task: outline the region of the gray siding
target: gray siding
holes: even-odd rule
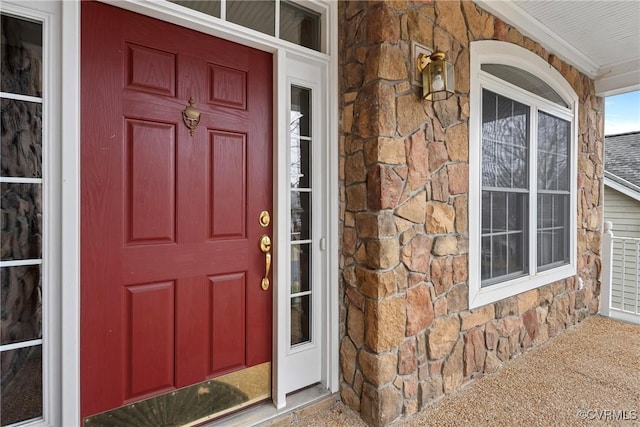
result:
[[[613,224],[613,232],[614,236],[634,237],[640,238],[640,202],[615,190],[605,186],[604,197],[604,215],[605,221],[611,221]]]

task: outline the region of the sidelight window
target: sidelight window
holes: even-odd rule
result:
[[[42,268],[43,262],[43,190],[43,117],[43,23],[2,13],[1,22],[2,33],[1,62],[1,137],[0,206],[2,219],[0,263],[0,363],[1,369],[0,390],[1,396],[0,421],[3,426],[41,418],[43,414],[43,298]]]

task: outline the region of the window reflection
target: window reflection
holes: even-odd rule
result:
[[[12,350],[4,351],[0,354],[0,365],[2,369],[2,387],[0,401],[0,407],[1,421],[3,426],[41,417],[42,413],[42,393],[43,389],[42,366],[42,345]]]
[[[297,244],[292,246],[291,255],[291,263],[292,267],[291,276],[292,280],[291,285],[291,295],[311,290],[310,281],[310,269],[311,261],[310,244]]]
[[[2,345],[42,338],[42,294],[40,268],[39,264],[30,266],[0,267],[0,344]]]
[[[2,77],[0,86],[2,92],[38,97],[42,97],[42,24],[6,15],[2,15],[1,19],[2,35],[2,44],[1,48],[2,54],[1,71]]]
[[[292,298],[291,305],[291,334],[290,338],[292,346],[295,345],[310,341],[311,339],[310,331],[311,331],[310,325],[311,321],[311,295],[306,295],[304,296],[296,297]]]
[[[42,249],[42,206],[41,184],[21,183],[1,183],[0,188],[1,195],[0,203],[3,219],[0,239],[2,248],[1,255],[1,260],[16,260],[37,259],[41,257]]]
[[[290,93],[290,171],[291,193],[291,273],[290,296],[290,333],[291,345],[300,344],[311,340],[311,309],[314,298],[311,272],[312,266],[312,197],[313,193],[312,170],[311,105],[312,90],[292,85]]]
[[[226,16],[228,21],[256,30],[268,35],[275,36],[275,0],[262,0],[258,1],[250,0],[227,0],[226,5]]]
[[[280,38],[311,49],[318,51],[320,50],[320,14],[287,1],[280,2]]]
[[[220,18],[221,4],[220,0],[209,0],[205,1],[197,0],[169,0],[169,1],[194,10],[216,17]]]
[[[1,99],[1,110],[2,130],[0,151],[1,155],[1,176],[8,177],[42,178],[42,104],[10,99]]]

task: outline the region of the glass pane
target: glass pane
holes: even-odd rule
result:
[[[553,200],[551,195],[542,195],[538,194],[538,228],[549,228],[553,226],[552,217],[553,219],[553,205],[552,200]]]
[[[484,138],[491,140],[495,140],[496,138],[495,132],[497,96],[496,94],[487,90],[483,90],[482,111],[482,133]]]
[[[0,269],[0,321],[0,345],[42,338],[42,296],[40,266],[35,266],[25,266],[5,267]]]
[[[311,261],[310,244],[292,244],[291,259],[291,276],[292,280],[291,285],[291,294],[295,294],[301,292],[306,292],[311,290],[311,278],[310,273]]]
[[[528,189],[528,176],[527,163],[528,150],[527,148],[513,147],[512,166],[512,175],[513,177],[512,188]]]
[[[564,229],[555,229],[553,237],[553,250],[554,254],[553,261],[556,262],[568,262],[568,241],[566,238],[566,234]]]
[[[268,35],[275,36],[275,1],[271,0],[261,0],[257,1],[249,0],[227,0],[226,5],[226,19],[231,22],[256,30]]]
[[[506,144],[499,144],[496,145],[497,149],[497,154],[496,158],[497,162],[493,167],[497,172],[497,177],[496,186],[503,188],[513,188],[511,176],[512,160],[512,150],[510,145]]]
[[[552,263],[552,231],[548,230],[538,230],[538,267],[543,266]]]
[[[207,14],[215,17],[220,18],[221,3],[220,0],[210,0],[206,1],[196,0],[168,0],[179,5]]]
[[[517,145],[525,146],[526,147],[528,143],[528,114],[529,108],[523,104],[518,103],[514,101],[513,114],[513,143]]]
[[[291,186],[294,188],[311,188],[311,182],[310,141],[297,139],[292,136],[291,141],[291,157],[290,174]]]
[[[554,201],[553,224],[554,227],[564,227],[568,224],[569,220],[569,195],[554,195],[553,198]]]
[[[556,119],[558,123],[558,140],[559,142],[557,162],[558,168],[558,190],[569,191],[570,180],[569,177],[569,162],[568,162],[570,151],[569,153],[570,141],[570,122],[558,119]]]
[[[539,155],[538,162],[537,185],[537,189],[542,190],[547,189],[546,180],[546,176],[544,172],[546,169],[547,156]]]
[[[569,191],[569,168],[567,160],[568,160],[567,156],[559,155],[557,158],[557,170],[558,176],[557,189],[563,191]]]
[[[294,345],[310,341],[311,339],[311,295],[304,295],[306,296],[295,297],[291,298],[291,345]]]
[[[302,192],[292,191],[291,204],[291,240],[307,240],[311,239],[311,193],[307,192]]]
[[[538,189],[543,190],[559,190],[568,191],[569,187],[569,172],[568,168],[569,138],[570,134],[569,127],[569,122],[550,115],[543,112],[539,113],[538,138]]]
[[[37,23],[2,14],[1,22],[2,34],[2,41],[1,50],[2,54],[1,73],[1,91],[11,93],[40,97],[42,96],[42,25]]]
[[[524,231],[525,225],[527,222],[528,210],[527,206],[528,194],[520,193],[510,193],[508,196],[508,229],[511,231]]]
[[[493,237],[493,249],[492,253],[493,271],[492,277],[497,277],[505,275],[507,272],[507,246],[506,235],[501,235]]]
[[[483,90],[482,180],[483,187],[517,188],[528,189],[528,137],[529,107],[505,97],[496,94],[487,90]]]
[[[41,417],[42,413],[42,350],[40,345],[2,352],[0,356],[0,362],[2,379],[0,404],[1,424],[3,426]]]
[[[491,192],[487,191],[482,191],[482,232],[483,234],[491,232],[491,214],[492,210],[491,199]]]
[[[507,194],[498,192],[492,193],[493,204],[491,213],[493,218],[492,223],[493,228],[492,231],[493,233],[502,232],[506,231],[507,217]]]
[[[491,246],[491,237],[489,236],[487,237],[482,237],[481,242],[482,247],[481,254],[481,280],[484,281],[487,279],[491,278],[491,265],[492,261]]]
[[[305,47],[320,51],[320,14],[292,3],[283,1],[280,4],[280,38]]]
[[[311,188],[311,165],[312,161],[311,152],[311,119],[310,114],[311,90],[293,86],[291,88],[291,104],[290,108],[291,112],[290,125],[291,148],[290,157],[291,161],[290,170],[292,187],[297,188]]]
[[[497,146],[497,142],[487,139],[483,139],[482,148],[482,185],[486,187],[495,187],[498,174],[499,163],[496,156]]]
[[[498,103],[496,123],[497,139],[503,142],[512,142],[512,115],[513,101],[502,96],[498,96]]]
[[[311,90],[299,87],[293,86],[291,88],[291,109],[292,113],[291,122],[291,134],[293,135],[307,137],[311,137]]]
[[[42,105],[37,103],[5,99],[1,100],[1,145],[0,149],[1,157],[1,176],[10,177],[42,178]]]
[[[1,260],[36,259],[41,258],[42,234],[41,184],[27,184],[1,183],[0,187],[1,195],[0,205],[2,217],[1,250]]]
[[[486,72],[546,99],[562,106],[567,107],[567,105],[561,97],[545,82],[531,73],[521,69],[507,65],[497,64],[482,64],[481,69]]]
[[[508,257],[509,261],[508,272],[510,274],[519,272],[523,272],[525,269],[525,260],[524,256],[525,252],[524,243],[525,245],[525,240],[523,237],[523,233],[518,233],[514,234],[510,234],[508,237]]]

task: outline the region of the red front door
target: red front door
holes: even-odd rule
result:
[[[266,260],[258,245],[261,234],[271,235],[271,226],[262,227],[258,221],[261,210],[272,212],[272,60],[269,54],[99,3],[82,2],[82,12],[81,247],[81,409],[82,417],[271,360],[272,291],[260,288]],[[201,119],[192,136],[182,117],[191,97]]]

